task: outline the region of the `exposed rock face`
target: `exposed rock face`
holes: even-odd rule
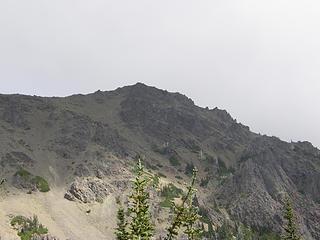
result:
[[[72,183],[70,188],[64,196],[67,199],[71,201],[75,201],[77,200],[85,203],[94,201],[99,202],[103,201],[106,196],[111,192],[111,188],[106,184],[97,180],[90,179],[86,178],[88,179],[77,179]]]
[[[89,176],[90,173],[88,168],[83,164],[79,164],[76,168],[75,173],[74,172],[75,176],[81,177],[88,176]]]
[[[307,142],[287,143],[275,137],[262,136],[251,132],[248,127],[238,123],[225,110],[202,108],[195,106],[192,100],[178,93],[171,93],[141,84],[137,84],[108,92],[99,91],[88,95],[76,95],[65,98],[45,98],[14,95],[0,95],[0,167],[0,173],[8,179],[12,178],[13,171],[23,168],[41,171],[52,167],[60,185],[74,180],[65,196],[69,200],[82,202],[101,201],[110,194],[111,188],[103,181],[107,179],[120,192],[128,188],[123,176],[132,169],[133,160],[138,154],[144,160],[147,167],[153,174],[162,173],[174,180],[176,175],[185,179],[190,177],[186,171],[186,166],[197,166],[199,170],[198,177],[203,183],[197,195],[199,206],[206,207],[213,223],[219,225],[232,216],[248,226],[265,227],[273,231],[279,231],[283,222],[283,211],[282,198],[286,192],[293,200],[292,204],[297,217],[298,228],[305,239],[320,239],[320,183],[320,151]],[[21,179],[16,178],[16,184],[29,188]],[[230,220],[231,224],[238,225],[235,221]],[[111,159],[117,156],[117,162]]]
[[[49,145],[49,149],[56,152],[57,155],[63,158],[68,159],[72,158],[78,155],[86,150],[90,143],[94,143],[104,148],[109,151],[113,152],[121,156],[125,156],[125,151],[121,143],[121,142],[125,141],[118,133],[117,131],[111,128],[105,123],[97,122],[93,120],[87,116],[80,115],[76,113],[69,110],[64,110],[59,113],[51,113],[50,116],[51,122],[59,122],[59,126],[61,134],[53,140],[51,140]]]
[[[13,151],[11,152],[6,154],[1,160],[0,164],[3,168],[5,166],[18,167],[32,167],[34,163],[34,160],[32,159],[26,154],[22,152],[19,152]]]
[[[59,239],[55,237],[50,235],[50,234],[41,235],[35,234],[34,233],[31,237],[31,240],[59,240]]]
[[[31,177],[26,178],[26,177],[18,175],[17,175],[13,177],[13,185],[17,188],[24,189],[32,191],[36,191],[39,187],[39,184],[37,184],[33,182]]]
[[[120,115],[123,121],[127,123],[131,127],[137,127],[142,129],[145,134],[165,140],[169,138],[175,138],[175,132],[180,128],[187,130],[198,136],[206,135],[209,125],[207,120],[196,114],[195,109],[192,108],[193,104],[192,100],[178,94],[174,95],[169,94],[167,91],[160,91],[156,90],[146,91],[146,87],[142,85],[137,85],[136,88],[129,91],[128,96],[121,104],[122,108]],[[184,106],[180,109],[172,107],[178,103]]]
[[[6,122],[10,124],[14,127],[22,128],[24,129],[28,129],[30,128],[29,124],[24,115],[30,111],[30,109],[24,102],[19,99],[6,98],[2,98],[3,103],[5,103],[5,107],[2,114],[2,119]]]

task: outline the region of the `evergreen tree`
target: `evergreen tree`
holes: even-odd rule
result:
[[[134,188],[133,192],[129,197],[131,200],[128,208],[130,220],[128,224],[125,218],[124,209],[120,206],[117,216],[118,220],[115,233],[117,240],[149,240],[153,235],[154,227],[151,222],[151,216],[149,210],[149,193],[145,190],[147,182],[143,175],[143,167],[139,158],[138,160],[137,171],[137,176],[134,182]],[[200,217],[198,214],[198,208],[193,203],[193,194],[197,191],[194,187],[196,181],[197,169],[193,169],[193,175],[191,184],[187,186],[187,192],[182,200],[182,204],[178,206],[174,202],[173,205],[174,215],[170,227],[167,229],[168,233],[166,239],[171,240],[178,235],[178,231],[181,227],[185,228],[184,232],[188,237],[189,240],[195,240],[202,233],[201,226],[198,222]],[[129,231],[126,230],[128,225]],[[119,199],[117,204],[120,204]]]
[[[129,232],[129,239],[136,240],[149,240],[153,235],[154,228],[151,222],[151,216],[149,212],[149,202],[148,204],[149,197],[149,193],[145,189],[147,182],[143,177],[143,167],[139,158],[137,169],[137,176],[134,182],[134,191],[129,197],[131,200],[131,205],[128,210],[130,214],[131,220],[129,227],[130,231]]]
[[[188,206],[183,217],[183,227],[185,227],[184,233],[188,236],[188,240],[193,240],[198,239],[197,237],[202,233],[201,226],[201,225],[196,226],[196,224],[200,217],[198,214],[196,207],[191,204],[190,204],[189,208]]]
[[[291,206],[290,200],[288,196],[286,196],[285,201],[285,214],[284,218],[288,221],[286,227],[283,227],[283,228],[285,232],[285,236],[284,234],[281,238],[287,240],[298,240],[302,238],[297,234],[297,233],[295,221],[295,218],[292,207]]]
[[[188,191],[190,188],[191,193],[189,199],[189,204],[186,208],[183,217],[183,227],[185,227],[184,233],[187,235],[189,240],[193,240],[197,238],[202,232],[201,228],[198,226],[197,228],[195,225],[199,219],[200,217],[198,213],[198,208],[194,206],[193,202],[193,194],[197,191],[193,186],[195,183],[197,173],[197,169],[193,169],[193,177],[191,185],[187,186]]]
[[[194,187],[196,180],[197,173],[197,169],[195,167],[193,170],[193,175],[191,184],[187,186],[187,194],[183,197],[181,206],[179,206],[173,203],[173,207],[174,213],[173,219],[169,228],[167,228],[168,233],[166,239],[171,240],[178,235],[178,231],[182,226],[186,228],[184,232],[188,237],[188,239],[195,239],[201,233],[201,229],[199,227],[195,227],[195,223],[199,218],[198,211],[192,204],[193,194],[197,191]],[[189,201],[189,206],[186,206],[188,199]]]
[[[117,228],[115,228],[116,232],[115,232],[117,240],[127,240],[129,239],[128,232],[127,233],[126,228],[128,224],[125,218],[124,208],[120,207],[117,214],[118,221],[117,224]]]

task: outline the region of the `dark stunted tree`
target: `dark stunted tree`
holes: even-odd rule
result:
[[[286,196],[285,201],[285,215],[284,217],[287,221],[287,225],[284,227],[283,228],[285,232],[285,235],[281,236],[282,239],[289,240],[300,240],[301,238],[302,237],[297,234],[296,224],[295,223],[295,218],[293,210],[291,206],[290,200],[288,196]]]

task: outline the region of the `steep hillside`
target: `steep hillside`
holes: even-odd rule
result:
[[[150,175],[159,177],[159,188],[152,188],[154,203],[152,207],[155,222],[164,229],[169,209],[161,206],[161,187],[171,182],[183,189],[183,181],[189,181],[191,166],[197,166],[199,170],[197,201],[207,218],[203,222],[217,227],[225,223],[236,229],[243,225],[252,231],[279,232],[283,223],[283,198],[287,192],[293,201],[293,207],[297,216],[298,229],[305,239],[320,239],[320,151],[307,142],[287,143],[275,137],[262,136],[251,132],[248,127],[236,122],[225,110],[216,109],[206,109],[195,106],[192,100],[178,93],[171,93],[139,83],[108,92],[99,91],[88,95],[75,95],[64,98],[47,98],[18,95],[0,95],[0,175],[8,180],[1,188],[0,209],[0,236],[14,239],[16,233],[9,224],[11,215],[30,215],[37,214],[39,218],[49,229],[51,233],[63,239],[113,239],[113,228],[115,224],[116,197],[121,196],[120,201],[126,201],[125,194],[129,191],[135,159],[138,155],[142,158]],[[50,192],[37,192],[41,188],[32,180],[38,175],[49,183]]]

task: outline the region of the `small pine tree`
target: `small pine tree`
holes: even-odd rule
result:
[[[139,158],[137,169],[137,176],[134,182],[134,192],[128,197],[132,200],[131,207],[128,208],[131,220],[129,227],[130,231],[129,232],[129,238],[133,240],[149,240],[153,235],[154,228],[151,222],[151,216],[149,210],[149,202],[148,204],[149,197],[149,193],[145,189],[147,182],[143,177],[143,167]]]
[[[196,180],[197,170],[195,167],[193,170],[193,175],[191,184],[187,186],[187,194],[183,197],[181,206],[179,206],[174,203],[173,204],[174,215],[173,219],[169,228],[167,228],[168,233],[166,239],[167,240],[171,240],[178,235],[178,231],[182,226],[186,228],[184,232],[188,237],[188,239],[195,239],[201,233],[201,229],[199,227],[195,227],[195,223],[199,218],[198,211],[192,204],[193,194],[197,191],[194,187]],[[189,206],[185,205],[189,199]]]
[[[117,224],[117,228],[115,228],[116,232],[115,231],[116,239],[119,240],[127,240],[129,239],[128,232],[127,233],[126,228],[128,224],[125,218],[124,208],[120,207],[117,214],[118,221]]]
[[[186,228],[184,231],[184,233],[188,236],[188,240],[194,240],[199,238],[197,238],[202,232],[201,225],[196,226],[196,224],[200,217],[198,213],[197,208],[190,203],[191,204],[187,207],[183,216],[183,224],[182,226]]]
[[[195,225],[199,219],[200,217],[198,213],[198,208],[194,206],[193,201],[193,194],[198,190],[192,187],[195,184],[197,172],[197,169],[193,169],[193,177],[191,185],[187,186],[188,192],[190,188],[191,193],[189,199],[189,204],[186,208],[183,217],[183,227],[185,227],[184,233],[187,235],[189,240],[193,240],[197,238],[202,232],[201,228],[198,226],[196,227]]]
[[[287,240],[297,240],[301,239],[301,235],[300,237],[297,233],[295,221],[295,218],[293,210],[291,206],[290,200],[288,196],[286,196],[285,201],[285,214],[284,218],[287,219],[288,222],[286,227],[283,227],[283,228],[285,232],[285,236],[284,234],[281,238]]]
[[[124,209],[121,206],[118,211],[117,218],[118,218],[117,227],[115,233],[117,240],[149,240],[153,235],[154,227],[151,222],[151,216],[149,210],[149,194],[145,189],[147,181],[143,176],[143,167],[139,158],[138,158],[137,176],[134,182],[134,191],[129,197],[131,200],[130,204],[128,208],[130,220],[129,223],[125,219]],[[193,175],[191,185],[187,185],[187,192],[182,200],[182,204],[178,206],[173,201],[173,206],[174,214],[173,219],[169,228],[167,228],[168,233],[165,239],[167,240],[171,240],[178,235],[178,232],[181,227],[185,227],[184,233],[187,235],[189,240],[194,240],[202,233],[201,226],[198,222],[199,217],[197,207],[194,206],[193,201],[193,194],[197,191],[194,187],[196,181],[197,169],[193,168]],[[125,230],[129,224],[129,231]]]

